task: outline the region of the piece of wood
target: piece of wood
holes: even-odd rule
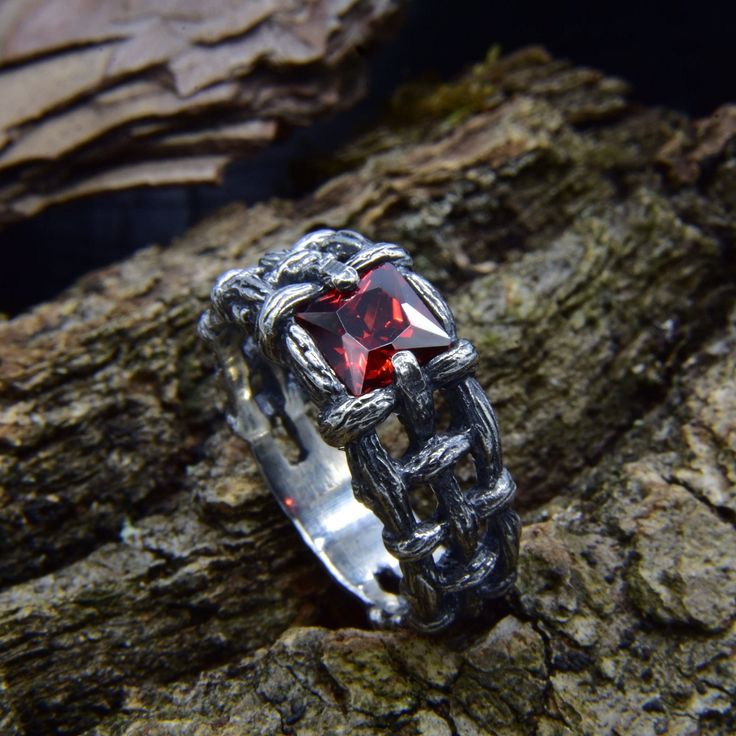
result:
[[[671,182],[661,152],[693,128],[683,115],[628,106],[623,83],[551,59],[537,48],[497,61],[492,57],[453,84],[404,90],[388,122],[329,163],[338,173],[304,199],[224,209],[166,248],[147,248],[126,261],[89,275],[58,299],[0,325],[0,577],[0,730],[7,734],[88,733],[132,736],[270,734],[727,734],[736,726],[736,611],[736,315],[733,270],[736,186],[733,146],[721,141],[698,167],[695,184]],[[459,633],[428,639],[406,632],[368,631],[360,610],[312,557],[266,492],[246,448],[225,427],[211,361],[194,329],[217,273],[253,262],[266,250],[286,247],[305,231],[323,225],[351,227],[410,248],[417,268],[448,294],[461,332],[480,349],[479,377],[498,411],[509,466],[518,481],[525,524],[518,589],[504,605]]]
[[[0,12],[0,224],[33,215],[51,205],[111,189],[106,184],[121,166],[150,166],[164,146],[176,145],[180,158],[200,159],[217,147],[229,162],[244,158],[282,133],[354,103],[365,89],[366,64],[357,50],[366,48],[387,29],[403,0],[362,0],[291,2],[287,0],[211,1],[172,0],[166,3],[71,0],[31,3],[22,0],[7,0]],[[161,183],[192,183],[187,167],[171,168]],[[139,186],[137,180],[117,177],[115,188]],[[224,126],[227,146],[220,143],[217,128]],[[220,172],[211,171],[208,182],[217,183]],[[247,130],[247,136],[232,133]]]

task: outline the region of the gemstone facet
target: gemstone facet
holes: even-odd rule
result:
[[[355,290],[349,293],[331,291],[316,300],[296,316],[297,320],[309,332],[328,363],[354,396],[358,396],[378,387],[388,385],[393,377],[392,355],[399,350],[410,350],[421,364],[447,349],[451,342],[450,337],[415,291],[392,264],[384,264],[364,274]]]

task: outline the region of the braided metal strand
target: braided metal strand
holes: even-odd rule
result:
[[[469,342],[457,339],[453,317],[444,299],[434,287],[411,270],[411,258],[401,247],[390,243],[373,243],[355,231],[323,229],[303,236],[290,250],[267,253],[255,267],[223,273],[212,291],[212,307],[200,321],[200,334],[214,345],[232,394],[231,425],[251,442],[262,442],[272,422],[279,419],[301,446],[318,449],[315,441],[301,442],[304,424],[288,415],[295,395],[279,386],[277,366],[283,371],[282,384],[295,380],[307,398],[319,408],[318,429],[324,442],[344,449],[356,498],[371,510],[382,523],[385,548],[398,560],[404,608],[376,610],[371,614],[374,621],[404,621],[424,632],[438,631],[478,607],[478,599],[501,596],[514,582],[520,531],[519,517],[509,508],[516,488],[502,461],[498,426],[488,398],[473,376],[478,354]],[[294,314],[329,289],[348,292],[355,288],[362,274],[384,263],[393,263],[452,338],[451,347],[420,367],[414,354],[404,350],[393,355],[394,383],[357,397],[350,395],[327,363],[307,330],[295,322]],[[393,412],[398,416],[409,438],[408,449],[401,458],[392,458],[377,436],[377,427]],[[420,485],[426,486],[437,501],[431,518],[419,519],[410,502],[410,491]],[[434,392],[442,392],[451,411],[451,430],[445,435],[436,432]],[[469,489],[461,486],[454,467],[465,458],[471,458],[476,477]],[[249,386],[248,370],[268,377],[256,380],[261,392],[257,398]],[[242,402],[255,397],[266,418]],[[245,362],[247,368],[238,368],[236,358]],[[299,484],[299,472],[289,482]]]

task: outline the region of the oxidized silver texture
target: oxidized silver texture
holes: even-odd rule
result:
[[[478,610],[482,600],[502,596],[515,581],[520,532],[519,516],[509,507],[516,487],[503,463],[498,429],[491,403],[473,375],[477,357],[473,344],[456,337],[455,321],[444,299],[432,285],[411,270],[411,257],[398,245],[372,242],[354,231],[324,229],[305,235],[289,250],[267,253],[256,266],[223,274],[212,289],[212,305],[199,322],[200,335],[213,345],[230,393],[228,419],[232,428],[249,442],[274,493],[309,545],[335,577],[370,606],[371,619],[378,624],[406,624],[425,632],[437,631]],[[397,267],[452,338],[452,346],[421,367],[409,350],[394,354],[394,383],[357,397],[350,394],[327,363],[307,331],[295,321],[295,314],[327,290],[351,291],[358,283],[361,274],[388,261]],[[409,438],[408,450],[400,459],[393,458],[379,440],[376,427],[396,412]],[[429,519],[419,520],[411,507],[409,489],[425,483],[436,496],[437,509]],[[452,415],[448,433],[436,432],[434,390],[443,390]],[[455,463],[470,454],[477,478],[471,488],[463,490],[454,472]],[[300,457],[288,463],[272,435],[278,425],[297,445]],[[378,568],[387,568],[401,577],[398,596],[384,590]],[[356,537],[372,535],[375,521],[350,498],[350,486],[356,498],[380,520],[384,550],[377,534],[368,541]],[[306,414],[303,397],[318,408],[318,436]],[[347,468],[340,454],[323,443],[345,450]]]

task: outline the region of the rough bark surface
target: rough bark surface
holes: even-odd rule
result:
[[[274,141],[288,127],[303,124],[355,102],[364,91],[366,71],[359,54],[398,12],[402,0],[247,0],[169,0],[155,4],[147,0],[54,0],[42,3],[8,0],[0,8],[0,223],[34,215],[50,205],[97,193],[134,187],[217,182],[228,163]]]
[[[335,158],[333,177],[304,200],[226,209],[167,247],[146,249],[122,264],[91,274],[57,300],[1,325],[0,423],[0,733],[220,736],[259,734],[729,734],[736,730],[736,316],[733,269],[736,198],[736,151],[731,114],[695,124],[679,114],[627,105],[625,84],[529,50],[503,60],[489,59],[452,85],[406,91],[386,125]],[[479,376],[495,404],[525,518],[518,589],[493,616],[457,633],[429,639],[405,632],[369,631],[358,609],[312,558],[263,488],[248,452],[224,427],[212,365],[193,329],[214,277],[227,267],[251,263],[265,250],[287,246],[304,231],[323,225],[352,227],[408,246],[419,269],[448,294],[462,334],[475,342],[481,355]]]

